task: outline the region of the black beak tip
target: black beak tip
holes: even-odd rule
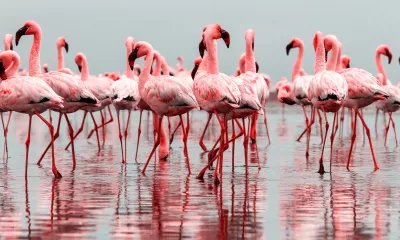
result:
[[[292,47],[293,49],[293,44],[291,41],[286,47],[286,51],[287,57],[289,54]]]
[[[11,44],[10,49],[11,50],[13,50],[13,44]]]
[[[68,53],[69,49],[69,46],[67,42],[65,42],[65,46],[64,47],[67,53]]]
[[[255,62],[256,69],[256,73],[258,73],[259,69],[259,66],[257,62]]]
[[[82,66],[78,65],[78,69],[80,73],[82,69]]]

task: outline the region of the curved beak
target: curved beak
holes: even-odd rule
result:
[[[138,48],[135,48],[131,53],[128,58],[128,61],[131,69],[132,71],[134,67],[134,63],[137,58]]]
[[[7,78],[7,74],[6,76],[5,70],[6,70],[2,62],[0,62],[0,76],[2,80],[6,80]]]
[[[256,72],[257,74],[259,70],[259,66],[257,62],[255,62],[256,68]]]
[[[254,40],[252,43],[252,49],[254,52]]]
[[[386,54],[388,58],[388,63],[390,64],[392,60],[392,53],[388,50],[386,50]]]
[[[222,29],[221,28],[220,34],[221,32],[221,36],[225,43],[227,47],[228,49],[230,45],[230,35],[226,30]]]
[[[79,64],[78,67],[79,72],[81,72],[82,68],[81,64],[80,66]]]
[[[205,49],[206,51],[206,46],[204,45],[203,38],[199,44],[199,53],[202,58],[203,58],[204,54]]]
[[[288,56],[290,51],[293,47],[293,41],[291,41],[286,47],[286,53]]]
[[[199,67],[199,65],[197,64],[195,64],[191,73],[191,76],[194,81],[194,79],[196,74]]]
[[[13,44],[11,42],[10,49],[11,50],[13,51]]]
[[[346,66],[346,68],[350,68],[350,62],[348,62]]]
[[[19,42],[19,41],[22,36],[25,35],[28,28],[29,27],[24,26],[22,27],[16,32],[16,36],[15,41],[17,47]]]
[[[69,49],[69,46],[67,42],[65,40],[65,44],[64,47],[67,53],[68,53]]]
[[[327,61],[328,55],[328,51],[325,50],[325,63]]]

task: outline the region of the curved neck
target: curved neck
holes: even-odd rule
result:
[[[89,70],[88,63],[86,57],[83,57],[82,60],[81,78],[81,80],[87,80],[89,77]]]
[[[250,71],[255,73],[256,72],[255,61],[254,52],[252,48],[252,42],[246,39],[246,45],[245,62],[245,72]]]
[[[205,53],[205,57],[204,55],[197,71],[206,71],[208,67],[208,55],[209,54]]]
[[[295,64],[294,65],[292,73],[292,81],[294,81],[297,77],[301,75],[300,73],[302,64],[302,60],[304,52],[304,47],[303,43],[300,43],[299,49]]]
[[[213,39],[211,35],[205,35],[206,46],[208,54],[207,55],[208,59],[207,68],[207,72],[210,74],[219,74],[218,64],[217,51],[217,41]]]
[[[154,53],[154,59],[156,62],[155,69],[153,69],[153,74],[151,75],[156,76],[160,76],[161,74],[161,66],[162,62],[161,57],[158,53]]]
[[[322,34],[318,34],[320,35],[317,35],[317,46],[315,54],[315,55],[314,74],[326,70],[325,55],[325,51]]]
[[[169,75],[169,68],[167,63],[164,57],[162,57],[161,62],[161,68],[163,72],[164,75]]]
[[[383,78],[382,84],[385,85],[387,84],[387,76],[385,70],[383,66],[382,61],[380,56],[382,55],[377,51],[376,54],[375,59],[378,72],[382,74]]]
[[[16,74],[18,70],[20,65],[20,61],[19,57],[18,57],[15,55],[11,55],[11,65],[5,72],[7,76],[8,77],[12,77],[16,76]]]
[[[130,54],[132,51],[132,45],[130,44],[128,44],[126,48],[127,57],[126,58],[126,75],[128,78],[132,78],[134,77],[134,73],[132,69],[131,71],[131,68],[130,68],[128,59]]]
[[[335,69],[337,72],[341,70],[342,68],[341,60],[341,56],[342,52],[341,53],[342,48],[341,43],[338,47],[338,52],[337,56],[336,67]]]
[[[31,47],[29,59],[29,75],[31,76],[35,76],[41,74],[40,54],[41,34],[43,34],[39,31],[35,33],[33,39],[33,43]]]
[[[149,49],[145,58],[143,66],[141,73],[139,77],[139,90],[142,96],[143,96],[142,91],[144,90],[144,86],[150,76],[150,71],[152,66],[154,55],[153,50],[151,49]]]
[[[326,67],[326,69],[330,71],[334,71],[336,70],[336,66],[339,52],[338,50],[338,46],[336,42],[333,42],[332,45],[332,52],[330,56],[329,57]]]
[[[64,55],[62,49],[62,48],[58,43],[57,46],[57,71],[58,71],[63,68],[64,68]]]
[[[246,72],[245,69],[245,59],[246,57],[242,55],[242,56],[240,57],[239,64],[240,73],[244,73]]]

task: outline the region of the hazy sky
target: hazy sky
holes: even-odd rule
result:
[[[125,67],[125,38],[132,35],[137,41],[144,40],[149,42],[166,57],[171,66],[175,66],[177,56],[182,55],[185,60],[185,68],[191,68],[193,59],[198,56],[198,43],[201,37],[202,27],[208,24],[217,22],[231,34],[231,48],[227,50],[220,40],[219,55],[220,71],[230,74],[235,71],[240,54],[244,51],[244,34],[247,28],[254,28],[256,58],[260,65],[260,71],[269,74],[274,82],[285,76],[289,77],[297,52],[293,51],[289,57],[285,54],[285,46],[294,37],[301,37],[305,43],[305,52],[303,67],[308,73],[312,73],[314,57],[312,49],[312,36],[318,30],[326,34],[334,34],[343,42],[343,52],[352,58],[351,65],[363,68],[376,75],[375,59],[375,48],[382,43],[388,44],[394,56],[392,64],[387,66],[387,59],[383,60],[390,79],[396,84],[400,69],[398,58],[400,51],[400,37],[399,28],[400,18],[398,1],[337,0],[332,2],[317,0],[283,0],[269,1],[265,0],[253,1],[212,0],[193,1],[185,0],[153,1],[140,1],[116,0],[112,1],[74,0],[61,1],[53,0],[2,0],[0,19],[0,34],[14,33],[28,20],[35,20],[41,25],[43,32],[41,55],[41,63],[48,63],[51,69],[56,68],[56,49],[55,42],[57,37],[65,36],[71,50],[66,56],[66,66],[77,72],[74,62],[74,55],[81,50],[87,55],[91,73],[119,70],[123,71]],[[28,55],[32,37],[24,36],[15,50],[19,52],[23,66],[27,67]]]

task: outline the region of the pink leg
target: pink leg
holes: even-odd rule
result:
[[[53,111],[49,110],[49,121],[52,125],[52,112]]]
[[[72,144],[72,152],[73,166],[73,170],[75,170],[76,164],[76,158],[75,153],[74,142],[73,138],[74,134],[72,125],[67,115],[68,114],[64,114],[65,119],[67,123],[69,130],[70,139],[72,143],[71,146]]]
[[[136,147],[135,161],[137,161],[138,152],[139,142],[140,142],[141,128],[142,114],[143,110],[141,108],[140,110],[140,116],[138,128],[137,146]]]
[[[251,122],[251,130],[248,134],[251,140],[251,143],[254,144],[256,143],[257,131],[257,126],[258,114],[256,113],[252,115]]]
[[[322,121],[322,117],[319,111],[317,110],[318,115],[319,119],[320,130],[321,142],[322,143],[324,138],[323,136]],[[326,132],[325,134],[327,134]]]
[[[378,164],[377,164],[374,151],[370,134],[370,130],[365,122],[363,117],[358,110],[355,110],[359,117],[365,129],[369,142],[370,147],[373,160],[374,164],[374,168],[375,170],[379,169]]]
[[[0,113],[2,125],[3,127],[4,141],[4,145],[3,158],[5,157],[4,155],[6,155],[8,159],[8,154],[7,138],[7,134],[6,130],[7,131],[6,127],[4,123],[3,117],[3,113],[2,112]],[[11,115],[11,112],[10,113]]]
[[[308,127],[307,135],[307,139],[306,154],[306,158],[310,157],[309,156],[309,152],[310,140],[312,127],[311,127],[309,129]],[[311,109],[311,122],[310,126],[313,124],[314,124],[315,120],[315,112],[316,110],[313,106]]]
[[[389,118],[389,121],[385,129],[385,140],[384,145],[386,148],[387,144],[387,139],[390,126],[390,122],[391,122]]]
[[[221,129],[220,148],[219,155],[219,159],[217,163],[217,166],[214,172],[214,183],[217,184],[221,183],[222,179],[222,178],[220,179],[218,175],[218,169],[220,174],[222,173],[223,158],[225,134],[225,127],[224,125],[225,119],[221,120],[220,116],[216,113],[215,114],[220,124]]]
[[[100,111],[101,119],[102,124],[101,125],[102,130],[103,144],[105,143],[105,116],[104,118],[105,112],[104,115],[102,111]]]
[[[98,152],[100,152],[100,143],[98,131],[98,127],[92,112],[90,112],[91,117],[94,125],[95,127],[96,136],[97,140],[98,148]]]
[[[48,127],[49,128],[52,142],[52,170],[55,177],[56,178],[62,178],[62,176],[58,170],[57,171],[55,159],[54,142],[54,129],[52,125],[44,118],[39,114],[40,113],[35,112],[35,116],[36,114]],[[30,137],[30,131],[29,133],[29,139]]]
[[[174,137],[175,134],[178,129],[182,124],[182,123],[180,120],[179,122],[175,129],[172,133],[170,137],[170,144],[172,144]]]
[[[184,152],[186,157],[186,161],[188,168],[188,173],[190,176],[191,172],[190,163],[188,151],[187,144],[187,137],[186,133],[187,134],[183,123],[182,116],[183,115],[179,115],[180,120],[182,123],[183,142],[184,144]]]
[[[232,172],[234,169],[234,160],[235,156],[234,158],[235,148],[235,140],[233,140],[232,143]],[[235,131],[235,127],[234,120],[232,120],[232,133],[231,138],[234,139],[235,139],[236,134]]]
[[[207,147],[204,145],[203,140],[207,129],[209,124],[212,117],[212,113],[209,113],[207,122],[205,127],[203,131],[199,141],[199,145],[201,146],[202,150],[206,152],[207,151]]]
[[[334,140],[335,134],[335,127],[337,123],[337,119],[338,113],[336,113],[338,112],[334,113],[333,125],[332,126],[332,131],[330,139],[331,144],[330,155],[330,172],[332,172],[331,168],[332,168],[333,149]],[[326,134],[327,136],[327,133]]]
[[[269,142],[270,145],[271,143],[270,136],[269,134],[268,123],[266,115],[266,111],[264,111],[264,124],[266,128],[267,137]]]
[[[84,114],[80,128],[78,130],[73,138],[74,141],[78,135],[83,131],[85,120],[88,112],[85,111]],[[68,145],[65,148],[65,150],[68,150],[69,146],[73,143],[72,142],[71,140]]]
[[[117,110],[117,118],[118,128],[119,134],[120,144],[122,156],[122,163],[125,163],[124,154],[124,150],[122,140],[121,126],[120,121],[120,112],[121,111]]]
[[[321,154],[320,161],[320,165],[318,173],[323,174],[325,173],[323,163],[323,157],[324,151],[326,140],[327,134],[328,136],[329,125],[328,120],[326,114],[326,113],[324,110],[325,124],[326,131],[325,136],[323,142],[322,152]]]
[[[32,117],[33,116],[29,115],[29,120],[28,131],[28,135],[25,143],[26,147],[26,154],[25,171],[25,177],[27,180],[28,172],[28,159],[29,153],[30,139],[31,127]]]
[[[127,150],[127,140],[129,127],[131,114],[131,112],[129,109],[128,117],[125,129],[124,136],[125,153],[125,154],[124,158],[126,163],[127,160],[127,156],[126,158]]]
[[[246,131],[245,118],[242,118],[242,122],[244,131],[244,142],[243,142],[245,158],[245,162],[246,174],[248,170],[248,149],[249,133],[249,128],[250,130],[249,126],[246,134]],[[250,125],[250,118],[248,124]]]
[[[168,123],[168,132],[170,136],[171,133],[171,128],[170,117],[167,117]],[[171,135],[170,138],[170,145],[172,143],[171,140]],[[173,137],[172,140],[173,142]]]
[[[186,125],[187,123],[186,128],[186,139],[189,135],[190,127],[190,119],[189,112],[187,112],[186,115]],[[189,139],[187,139],[186,140],[187,141]]]
[[[97,127],[97,129],[102,128],[103,128],[103,132],[105,132],[104,129],[105,126],[110,123],[113,122],[113,116],[109,106],[108,107],[107,105],[110,116],[110,119],[109,120],[104,122],[102,118],[102,123],[101,125]],[[87,138],[90,139],[93,134],[96,130],[94,127],[89,133]],[[103,119],[104,116],[102,112],[100,110],[100,113]]]
[[[53,139],[52,140],[48,145],[42,154],[40,158],[37,163],[37,165],[40,165],[43,159],[47,152],[54,143],[52,142],[55,140],[59,137],[60,126],[61,122],[62,114],[61,112],[59,115],[57,126],[57,129]]]
[[[363,146],[365,146],[365,130],[363,127]],[[363,117],[363,112],[361,108],[360,112]]]
[[[155,142],[154,143],[153,149],[152,150],[142,171],[143,174],[145,174],[146,169],[156,149],[160,143],[160,136],[161,136],[160,132],[162,121],[163,116],[161,116],[159,115],[158,127],[157,129],[158,133],[157,134],[157,138]]]
[[[347,170],[349,170],[349,166],[352,152],[356,138],[356,134],[357,130],[356,128],[357,120],[357,115],[355,111],[354,118],[354,124],[352,124],[352,134],[351,145],[348,158],[347,167],[346,165]],[[353,121],[353,116],[352,118],[352,123]]]
[[[375,129],[376,137],[378,137],[377,123],[378,121],[379,110],[377,107],[376,109],[375,124]]]
[[[398,147],[398,143],[396,130],[395,123],[392,117],[392,112],[389,112],[390,119],[392,123],[392,127],[393,127],[396,144],[396,147]]]

